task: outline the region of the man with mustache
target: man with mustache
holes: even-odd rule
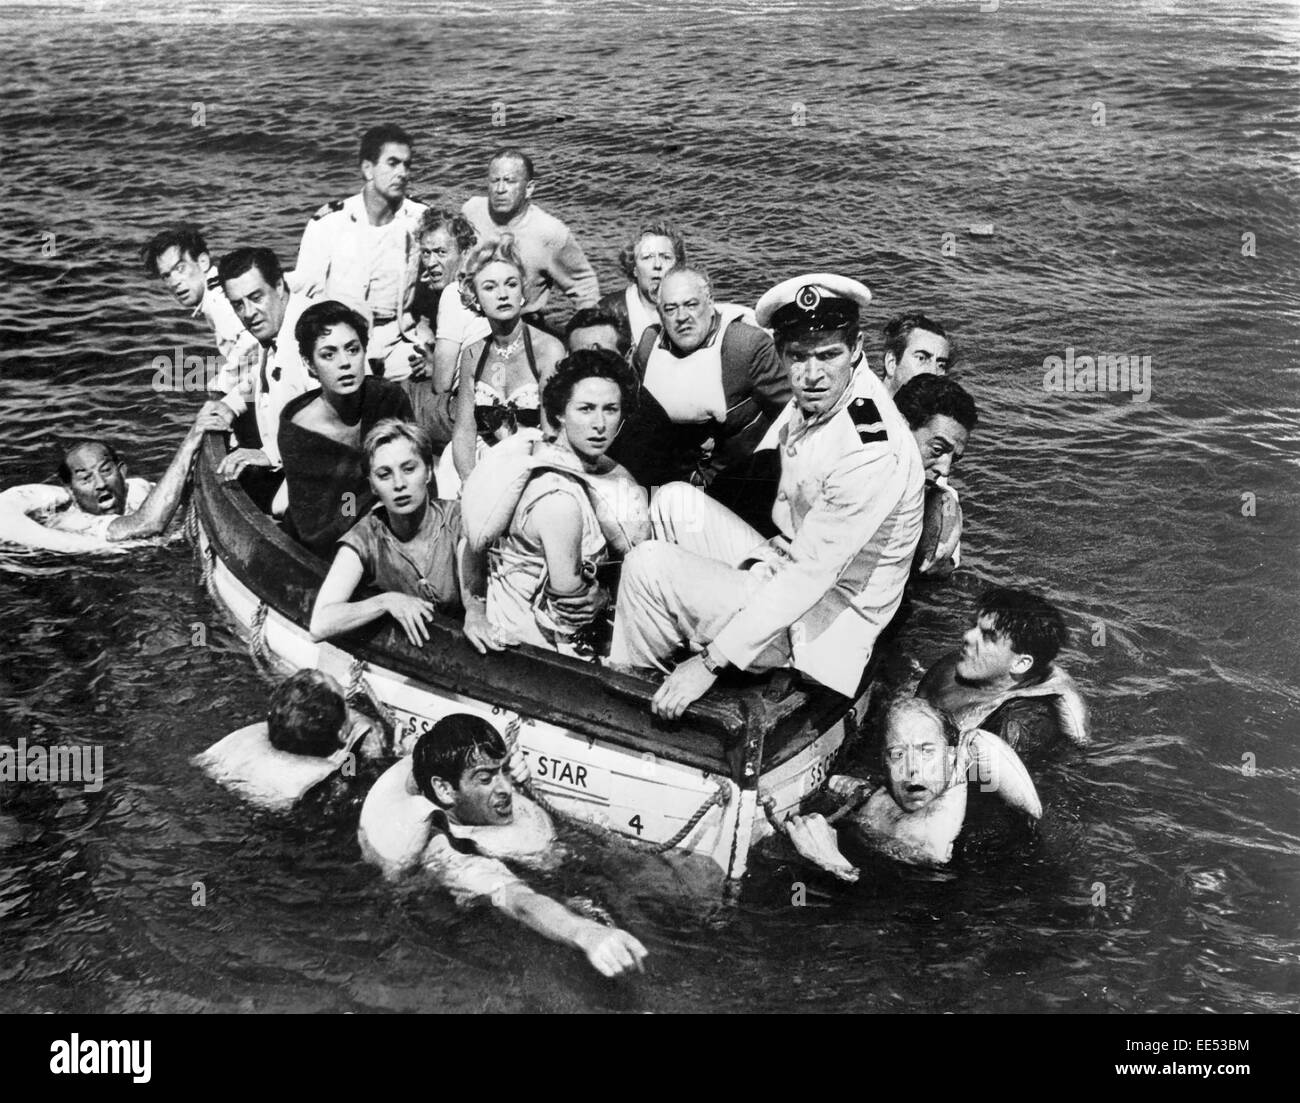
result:
[[[400,126],[388,124],[368,129],[361,139],[359,158],[364,185],[358,194],[323,205],[313,216],[304,232],[295,269],[288,276],[289,287],[310,297],[337,300],[361,313],[371,328],[366,357],[381,375],[394,382],[410,375],[415,321],[408,311],[415,288],[419,263],[418,225],[426,206],[407,197],[413,157],[413,140]]]
[[[109,443],[86,438],[67,448],[57,473],[62,487],[40,484],[14,487],[0,494],[0,539],[55,551],[74,552],[103,550],[106,545],[155,537],[165,531],[181,501],[192,463],[206,432],[226,429],[225,419],[205,408],[199,412],[157,485],[140,478],[128,478],[127,467]]]

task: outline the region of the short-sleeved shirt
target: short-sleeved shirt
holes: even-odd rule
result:
[[[485,317],[472,311],[464,305],[458,282],[453,282],[443,289],[438,301],[436,320],[436,338],[456,341],[463,346],[490,336],[490,326]]]
[[[457,549],[462,532],[459,502],[430,498],[420,530],[407,542],[399,541],[388,525],[385,508],[377,506],[340,538],[339,542],[353,550],[361,561],[368,581],[382,591],[403,593],[422,598],[446,609],[461,607],[456,568]]]

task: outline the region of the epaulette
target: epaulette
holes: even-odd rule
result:
[[[878,408],[873,400],[865,397],[857,397],[849,404],[848,411],[860,438],[863,443],[883,442],[888,440],[888,434]]]
[[[207,278],[206,285],[208,289],[220,289],[220,277],[215,273]]]
[[[312,217],[313,221],[318,220],[332,213],[342,210],[344,204],[344,200],[337,200],[324,204]]]

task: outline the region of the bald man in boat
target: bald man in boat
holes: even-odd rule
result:
[[[962,733],[948,714],[919,698],[902,698],[885,713],[883,762],[887,783],[875,789],[865,780],[842,775],[831,778],[827,787],[848,802],[829,819],[819,814],[788,816],[784,828],[800,855],[843,880],[856,881],[860,872],[840,852],[836,830],[850,830],[860,842],[883,855],[908,864],[938,866],[951,861],[954,844],[964,825],[970,782],[978,782],[982,790],[996,792],[1004,802],[1038,820],[1043,810],[1032,781],[1014,751],[994,735],[977,729]]]
[[[780,458],[779,492],[771,514],[778,534],[769,540],[734,514],[690,485],[673,483],[658,491],[650,509],[654,538],[633,548],[623,563],[610,661],[665,670],[684,647],[694,654],[674,667],[651,701],[654,713],[673,720],[708,690],[729,665],[753,672],[787,666],[848,697],[855,696],[878,636],[898,609],[922,528],[925,471],[909,427],[861,356],[860,309],[871,300],[866,286],[841,276],[816,272],[782,282],[762,297],[756,310],[760,324],[770,324],[795,396],[767,433]]]
[[[963,636],[962,645],[935,663],[922,679],[916,695],[953,715],[962,728],[981,727],[997,733],[1022,754],[1050,747],[1063,738],[1076,746],[1087,746],[1090,741],[1088,709],[1071,676],[1054,661],[1069,637],[1061,612],[1041,596],[1026,590],[995,588],[983,593],[976,607],[973,625]]]
[[[534,164],[527,154],[513,147],[496,151],[489,164],[486,194],[469,198],[460,212],[474,225],[481,241],[499,238],[504,232],[512,233],[524,267],[525,319],[554,333],[554,327],[543,324],[552,286],[557,287],[570,298],[574,308],[595,306],[600,297],[597,275],[569,228],[560,220],[531,201],[537,184]]]
[[[103,551],[124,542],[151,538],[164,533],[180,504],[192,464],[207,431],[222,432],[226,427],[225,418],[206,409],[201,409],[157,485],[140,478],[128,478],[128,469],[112,446],[101,440],[83,439],[67,448],[57,474],[62,485],[39,484],[14,487],[0,494],[0,539],[46,550],[65,552]]]
[[[663,277],[658,290],[658,323],[646,327],[632,357],[633,369],[642,384],[640,401],[609,453],[648,488],[682,480],[708,489],[725,473],[744,464],[791,398],[790,380],[770,336],[756,324],[748,307],[715,302],[711,280],[700,268],[674,267]]]

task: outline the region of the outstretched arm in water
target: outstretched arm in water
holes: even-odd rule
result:
[[[606,977],[615,977],[634,971],[642,972],[647,950],[636,938],[621,929],[608,927],[578,916],[557,902],[532,890],[520,881],[501,888],[493,897],[493,903],[503,912],[546,937],[581,950],[593,966]]]
[[[201,445],[206,431],[221,432],[227,429],[225,421],[215,413],[204,409],[199,413],[173,457],[166,471],[150,492],[137,511],[115,519],[108,527],[106,535],[109,541],[120,541],[152,537],[160,534],[167,528],[181,500],[193,461]]]

